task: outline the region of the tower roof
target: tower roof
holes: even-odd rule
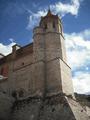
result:
[[[43,18],[48,17],[58,17],[58,15],[53,14],[50,9],[49,9],[45,17]]]
[[[45,16],[52,16],[53,15],[50,9],[49,8],[47,15]]]
[[[58,15],[53,14],[50,9],[49,9],[46,15],[47,16],[41,17],[40,25],[43,20],[51,19],[55,19],[59,18]]]

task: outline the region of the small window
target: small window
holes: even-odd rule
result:
[[[3,75],[4,69],[5,68],[1,68],[1,73],[0,74]]]
[[[47,29],[47,24],[45,24],[44,28]]]
[[[55,28],[55,22],[53,22],[53,28]]]

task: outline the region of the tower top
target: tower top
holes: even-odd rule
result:
[[[50,7],[46,16],[52,16],[53,15],[50,9]]]
[[[51,8],[49,8],[46,15],[43,17],[42,16],[39,24],[40,27],[44,28],[44,29],[47,33],[48,31],[51,32],[49,31],[58,32],[62,33],[62,24],[61,20],[57,14],[53,14],[50,9]]]
[[[58,20],[59,19],[60,20],[58,16],[58,15],[53,14],[50,9],[49,7],[47,14],[45,14],[47,15],[43,17],[41,16],[40,24],[41,24],[43,20],[44,22],[50,20],[51,19],[52,20],[57,19]]]
[[[41,18],[52,17],[58,17],[58,15],[53,14],[50,9],[49,7],[47,14],[45,14],[47,15]]]

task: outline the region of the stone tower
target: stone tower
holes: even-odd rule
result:
[[[9,76],[2,83],[0,87],[4,89],[6,84],[6,91],[9,90],[12,96],[7,96],[5,92],[0,93],[0,120],[89,120],[89,118],[87,114],[85,109],[81,106],[79,102],[77,102],[74,96],[73,87],[71,77],[71,70],[70,68],[67,64],[65,47],[63,34],[62,25],[61,21],[57,15],[53,15],[50,10],[49,10],[46,16],[45,17],[41,17],[41,20],[39,26],[34,28],[33,33],[33,43],[30,44],[21,48],[19,46],[15,45],[13,47],[13,53],[0,60],[0,67],[3,67],[4,65],[8,65],[9,69]],[[18,50],[15,48],[19,48]]]
[[[88,116],[87,116],[86,112],[82,107],[75,99],[74,95],[72,82],[71,77],[71,69],[67,64],[66,53],[64,39],[61,21],[57,15],[53,15],[50,10],[49,10],[46,16],[45,17],[41,17],[41,20],[39,26],[34,28],[33,35],[34,42],[33,51],[34,51],[33,55],[33,59],[35,63],[34,70],[34,75],[33,79],[35,87],[35,93],[34,95],[39,97],[40,100],[35,101],[33,105],[31,102],[30,101],[31,106],[33,106],[35,110],[37,110],[37,113],[35,113],[35,111],[29,113],[34,115],[33,116],[33,120],[89,120]],[[36,106],[34,106],[35,103]],[[31,120],[32,120],[32,118],[30,119]]]
[[[35,63],[37,60],[37,64],[41,65],[39,66],[38,66],[41,70],[42,68],[41,78],[37,77],[36,84],[37,82],[37,88],[39,85],[38,91],[39,91],[38,93],[44,94],[47,96],[55,95],[61,93],[59,94],[73,95],[73,90],[71,78],[71,68],[67,65],[66,54],[65,46],[64,42],[64,38],[63,33],[61,20],[59,19],[58,15],[53,15],[50,10],[49,10],[46,16],[45,17],[41,17],[41,20],[39,26],[34,28],[34,37],[33,35],[34,43],[34,59]],[[37,73],[37,76],[40,75],[40,71],[37,71],[39,70],[35,68],[34,74],[35,73]],[[35,81],[35,78],[34,79]],[[37,92],[37,89],[36,90]]]

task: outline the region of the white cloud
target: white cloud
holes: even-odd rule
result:
[[[79,33],[77,33],[65,34],[66,44],[67,51],[68,61],[71,67],[73,72],[74,72],[74,77],[71,79],[73,79],[74,91],[78,93],[90,93],[90,74],[89,67],[88,67],[90,64],[90,29],[87,29]],[[81,69],[82,67],[84,70],[84,71]]]
[[[5,45],[1,43],[0,44],[0,53],[4,54],[2,55],[7,55],[12,52],[12,46],[16,44],[15,42],[12,41],[13,40],[12,38],[8,39],[13,42],[11,42],[9,45]]]
[[[73,78],[74,91],[82,94],[85,93],[90,93],[90,73],[87,73],[82,71],[80,72],[76,72],[75,76]]]
[[[29,22],[27,28],[28,29],[30,29],[34,28],[35,25],[38,25],[39,21],[41,16],[45,16],[47,12],[46,10],[41,11],[43,10],[39,10],[37,13],[33,13],[29,16],[28,20],[29,18]],[[30,13],[31,13],[31,12],[30,11]]]
[[[68,13],[72,14],[73,15],[77,15],[78,13],[79,8],[80,6],[81,0],[71,0],[71,3],[66,4],[60,3],[62,2],[57,2],[55,5],[51,5],[51,9],[54,11],[56,11],[54,12],[62,15],[60,16],[63,16]]]
[[[69,3],[63,4],[65,3],[59,2],[54,3],[56,4],[51,4],[50,7],[51,10],[56,14],[60,15],[61,17],[69,13],[72,15],[77,16],[78,14],[78,10],[79,12],[80,5],[82,1],[83,0],[71,0],[71,2]],[[31,10],[27,9],[27,12],[30,13],[28,27],[27,25],[27,29],[32,29],[39,21],[41,16],[42,16],[46,15],[47,11],[47,7],[43,8],[41,10],[37,10],[36,14],[35,12],[34,14]]]
[[[13,43],[16,41],[12,38],[9,38],[9,40],[12,44]]]
[[[85,30],[79,33],[77,33],[65,34],[66,44],[67,51],[68,57],[68,61],[70,65],[73,70],[78,69],[80,67],[84,66],[88,64],[90,64],[90,38],[89,33],[90,35],[90,29],[86,30]],[[88,41],[87,39],[88,36]]]

